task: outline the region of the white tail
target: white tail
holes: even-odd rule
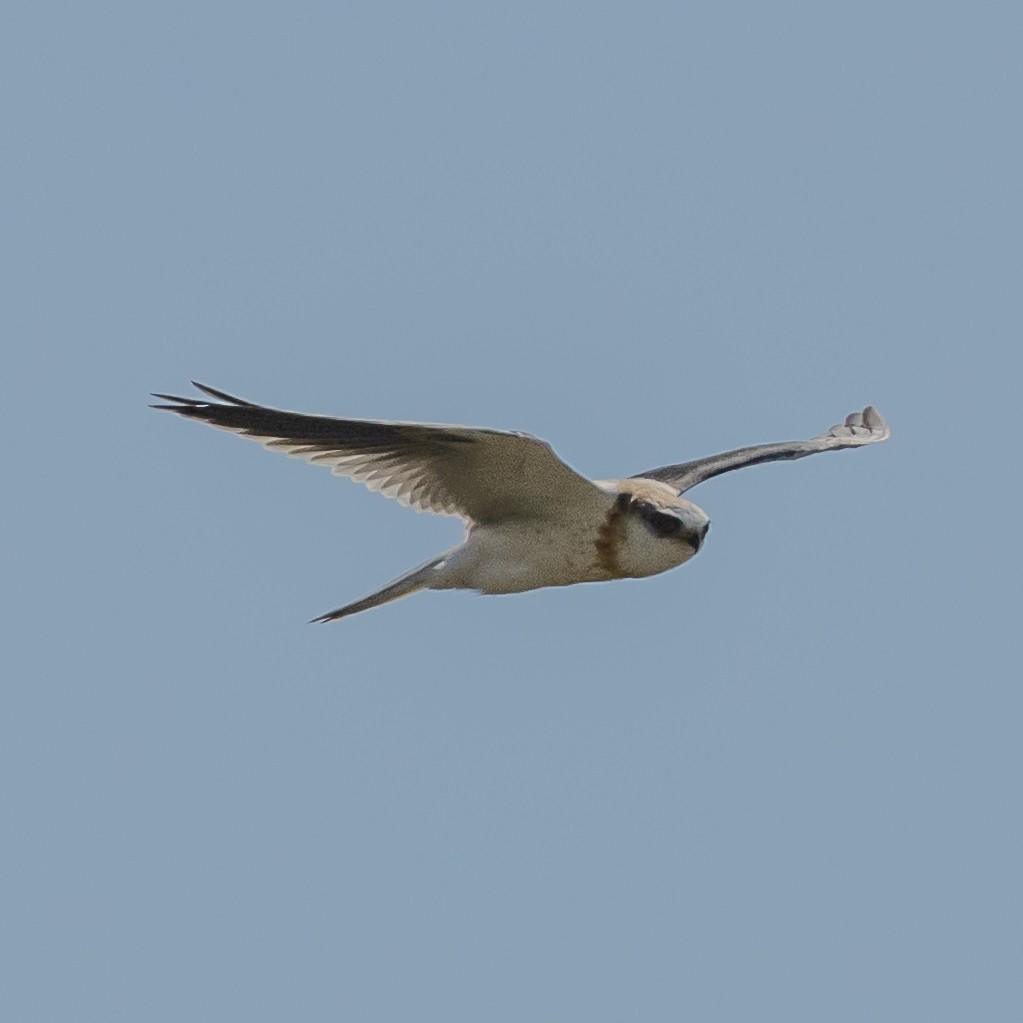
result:
[[[431,578],[447,559],[448,554],[444,554],[425,563],[406,573],[374,593],[362,599],[313,619],[310,623],[320,623],[338,620],[353,614],[391,602],[424,589],[431,588]]]

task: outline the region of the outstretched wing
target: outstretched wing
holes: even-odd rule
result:
[[[634,477],[657,480],[676,488],[680,494],[719,474],[736,469],[771,461],[797,459],[819,452],[863,446],[887,440],[890,436],[890,428],[881,413],[872,406],[868,406],[861,412],[853,413],[846,417],[844,423],[834,426],[825,433],[808,441],[797,441],[751,446],[688,462],[662,467],[638,474]]]
[[[215,401],[154,393],[168,403],[153,406],[253,439],[272,449],[331,469],[334,474],[347,477],[417,510],[457,516],[480,524],[516,518],[571,518],[592,504],[609,505],[612,498],[561,461],[547,443],[526,434],[474,428],[395,422],[352,420],[290,412],[261,406],[194,382],[194,386]]]

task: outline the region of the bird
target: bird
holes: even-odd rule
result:
[[[263,406],[193,381],[202,398],[152,393],[161,403],[150,406],[254,440],[271,449],[322,466],[416,510],[461,518],[467,527],[461,544],[409,571],[368,596],[312,619],[313,623],[333,622],[423,590],[466,589],[486,594],[510,594],[548,587],[658,575],[690,560],[702,549],[711,522],[706,512],[682,495],[719,474],[771,461],[797,459],[821,452],[855,448],[887,440],[892,433],[883,415],[870,405],[810,440],[755,445],[645,471],[623,479],[589,480],[560,459],[548,442],[524,432],[413,422],[360,420],[299,413]]]

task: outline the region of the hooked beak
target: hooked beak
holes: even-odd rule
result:
[[[703,543],[710,525],[706,524],[697,529],[684,531],[681,535],[683,540],[692,547],[695,553],[699,551]]]

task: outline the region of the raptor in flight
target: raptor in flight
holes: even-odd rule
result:
[[[304,414],[267,408],[194,382],[204,399],[153,394],[167,403],[153,406],[256,440],[268,448],[326,467],[419,511],[458,516],[468,525],[462,544],[412,570],[371,595],[314,619],[319,622],[333,621],[424,589],[470,589],[489,594],[514,593],[542,587],[656,575],[686,562],[700,550],[710,525],[706,512],[682,496],[694,486],[724,472],[769,461],[796,459],[819,452],[857,447],[886,440],[891,434],[884,417],[871,405],[811,440],[758,445],[643,472],[627,479],[590,481],[561,461],[548,443],[525,433],[432,424],[355,420]]]

